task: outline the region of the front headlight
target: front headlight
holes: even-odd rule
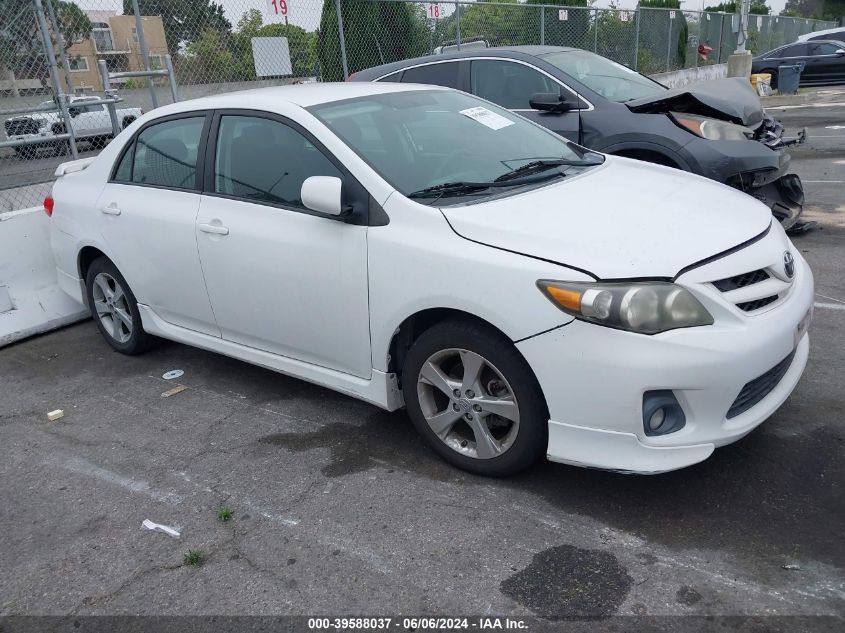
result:
[[[728,122],[710,118],[682,113],[672,112],[669,114],[675,123],[700,137],[712,140],[747,140],[753,138],[753,130],[746,127]]]
[[[678,328],[708,325],[713,325],[713,318],[705,308],[689,291],[675,284],[662,282],[620,283],[576,283],[541,280],[536,284],[550,300],[563,311],[585,321],[614,328],[645,334],[654,334]]]

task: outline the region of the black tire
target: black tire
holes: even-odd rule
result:
[[[93,319],[105,340],[117,351],[129,355],[137,355],[148,351],[155,343],[157,339],[143,330],[141,318],[135,297],[125,279],[111,261],[105,257],[99,257],[91,263],[86,273],[86,295]],[[131,324],[128,337],[124,340],[119,340],[111,330],[107,329],[103,319],[98,312],[95,297],[95,281],[101,273],[114,280],[122,288],[125,299],[119,306],[124,315],[128,315]],[[113,318],[109,317],[106,321]]]
[[[19,158],[23,160],[31,160],[36,157],[37,153],[35,146],[24,146],[15,148],[15,151]]]
[[[130,125],[136,120],[135,117],[127,117],[123,119],[122,124],[122,129],[124,129]]]
[[[777,89],[778,85],[778,71],[775,69],[766,69],[762,70],[760,74],[770,74],[771,76],[770,87],[773,89]]]
[[[481,475],[499,477],[512,475],[530,466],[546,453],[548,441],[548,411],[541,389],[530,367],[511,341],[489,326],[470,320],[452,320],[436,324],[421,334],[411,347],[405,360],[402,377],[404,398],[409,416],[418,431],[441,457],[458,468]],[[433,431],[426,419],[420,399],[418,382],[423,365],[440,352],[453,349],[464,350],[480,355],[505,379],[518,405],[519,423],[510,446],[499,455],[485,459],[465,454],[450,446]],[[463,419],[455,424],[465,424]],[[468,423],[466,429],[472,431]]]

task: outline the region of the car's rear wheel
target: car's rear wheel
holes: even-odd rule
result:
[[[417,430],[445,460],[462,469],[489,476],[506,476],[520,471],[534,463],[547,450],[548,416],[543,395],[531,369],[512,343],[492,328],[479,323],[456,320],[434,325],[419,337],[408,352],[402,376],[404,396],[409,414]]]
[[[93,319],[104,338],[114,349],[124,354],[133,355],[145,352],[154,344],[156,338],[144,332],[136,300],[126,281],[111,261],[104,257],[100,257],[90,264],[86,276],[87,297]]]

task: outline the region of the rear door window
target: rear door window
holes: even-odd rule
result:
[[[196,183],[198,150],[206,117],[198,116],[167,121],[146,127],[136,138],[134,152],[131,147],[127,154],[133,154],[132,167],[129,175],[123,164],[119,165],[114,180],[127,177],[133,183],[181,189],[196,189]]]
[[[406,69],[402,78],[402,83],[417,83],[434,85],[458,89],[459,85],[459,62],[442,62]]]
[[[781,52],[775,57],[782,58],[801,57],[807,55],[808,44],[801,44],[791,45],[781,50]]]

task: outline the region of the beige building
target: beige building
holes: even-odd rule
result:
[[[111,72],[118,72],[130,70],[141,70],[145,67],[140,49],[135,19],[133,15],[118,15],[114,12],[104,11],[85,11],[93,26],[90,38],[73,43],[66,52],[70,68],[70,82],[75,93],[98,91],[103,89],[97,62],[103,59]],[[168,53],[162,20],[160,16],[141,17],[144,38],[150,57],[151,67],[155,69],[164,68],[164,55]],[[114,84],[124,83],[129,80],[116,80]],[[61,80],[66,86],[63,69]]]

